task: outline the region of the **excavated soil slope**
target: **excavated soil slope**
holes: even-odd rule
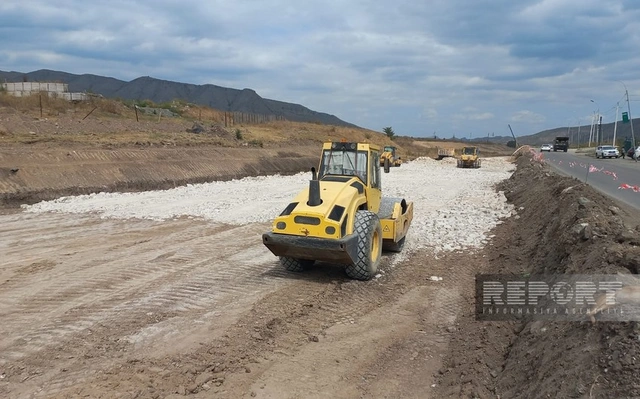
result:
[[[606,398],[639,397],[640,383],[637,378],[640,367],[640,330],[637,322],[620,322],[600,321],[593,325],[586,315],[584,322],[553,322],[537,320],[522,322],[484,322],[475,320],[474,311],[475,298],[468,295],[465,315],[458,318],[455,335],[449,345],[450,351],[438,376],[438,397],[482,397],[527,398],[531,397]],[[519,212],[494,229],[495,238],[482,256],[487,262],[478,262],[478,272],[515,275],[534,274],[637,274],[640,261],[640,237],[637,211],[621,209],[609,199],[577,180],[556,175],[527,156],[518,158],[518,170],[498,187]]]
[[[62,196],[97,192],[130,191],[171,188],[189,183],[227,180],[249,176],[276,174],[291,174],[306,170],[317,164],[318,146],[298,146],[293,149],[251,148],[233,148],[213,146],[187,147],[166,147],[154,148],[145,146],[109,149],[75,146],[70,148],[17,146],[0,149],[0,205],[9,206],[52,199]]]

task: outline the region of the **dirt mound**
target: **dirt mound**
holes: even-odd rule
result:
[[[635,397],[640,395],[640,385],[636,377],[640,367],[640,330],[636,322],[598,322],[593,326],[586,314],[584,322],[555,322],[536,320],[517,322],[476,322],[473,307],[476,298],[468,297],[469,312],[459,320],[456,334],[450,345],[451,351],[439,376],[440,396],[445,397]],[[538,274],[637,274],[640,261],[640,240],[635,211],[626,211],[615,205],[612,200],[575,179],[555,175],[528,154],[517,158],[517,172],[497,187],[517,209],[518,214],[495,229],[496,238],[485,252],[490,261],[480,273],[519,275]]]
[[[631,217],[625,218],[625,213],[608,198],[578,180],[553,174],[537,163],[531,162],[529,157],[522,157],[518,162],[519,166],[513,177],[500,185],[499,189],[505,192],[507,199],[518,207],[520,218],[520,235],[524,238],[519,242],[522,255],[530,256],[531,272],[538,273],[595,273],[638,272],[638,227]]]

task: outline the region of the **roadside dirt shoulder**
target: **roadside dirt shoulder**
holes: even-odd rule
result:
[[[456,325],[457,331],[449,346],[450,350],[438,377],[438,397],[506,397],[513,398],[546,397],[583,398],[636,397],[640,394],[640,386],[636,377],[640,367],[640,330],[637,322],[597,321],[594,326],[586,314],[582,322],[553,322],[525,318],[523,322],[476,322],[473,296],[467,296],[467,313],[459,318]],[[518,159],[518,169],[511,178],[498,186],[517,210],[518,214],[494,229],[495,237],[486,250],[487,262],[478,268],[479,273],[525,276],[531,274],[561,275],[576,274],[610,274],[637,275],[640,262],[640,235],[635,212],[630,214],[618,207],[607,197],[574,179],[558,176],[526,155]]]

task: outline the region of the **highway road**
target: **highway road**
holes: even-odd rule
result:
[[[627,158],[597,159],[593,156],[569,150],[569,152],[543,152],[543,158],[547,164],[560,173],[574,177],[590,185],[594,188],[610,196],[635,208],[640,210],[640,162]],[[592,169],[591,173],[587,172],[592,165],[596,170]],[[639,191],[634,191],[634,186]]]

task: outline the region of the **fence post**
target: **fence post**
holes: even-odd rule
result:
[[[96,108],[97,110],[97,106],[93,106],[95,107],[81,120],[85,120],[91,113],[95,111]]]

